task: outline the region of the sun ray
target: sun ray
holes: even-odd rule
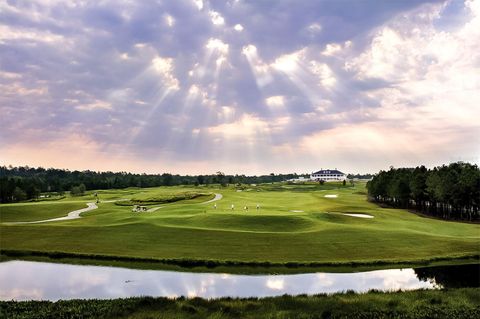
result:
[[[279,58],[271,65],[274,69],[282,73],[291,83],[295,85],[309,101],[313,105],[318,105],[322,99],[322,97],[319,93],[319,88],[315,85],[310,84],[312,83],[316,83],[315,79],[311,72],[309,68],[300,61],[298,55],[294,53],[295,54],[286,55]]]
[[[215,116],[215,113],[219,106],[217,104],[218,85],[220,74],[227,61],[229,50],[229,45],[218,38],[209,38],[204,47],[203,63],[196,63],[191,71],[189,71],[188,91],[183,100],[183,103],[178,106],[177,110],[178,114],[177,118],[178,122],[177,130],[177,134],[172,134],[166,142],[166,149],[173,148],[180,143],[188,147],[195,148],[205,132],[201,127],[206,123],[210,123]],[[194,108],[203,108],[202,113],[204,115],[203,122],[199,122],[199,118],[190,116],[194,113],[199,111]],[[190,135],[187,141],[188,145],[183,144],[187,135]]]

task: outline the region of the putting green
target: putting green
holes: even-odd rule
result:
[[[13,225],[1,224],[1,250],[14,250],[71,253],[157,259],[161,260],[170,259],[281,263],[293,262],[304,263],[341,263],[358,262],[362,263],[424,261],[439,258],[455,258],[480,254],[480,225],[450,222],[421,217],[403,210],[382,208],[366,201],[365,184],[358,184],[353,187],[336,184],[325,184],[290,185],[280,183],[245,187],[240,193],[236,187],[169,187],[99,191],[100,200],[147,199],[153,203],[148,208],[163,207],[152,212],[133,213],[130,206],[124,206],[125,202],[100,202],[99,208],[82,214],[80,219],[35,224]],[[1,222],[30,221],[65,216],[71,210],[86,207],[85,203],[95,201],[92,195],[75,198],[70,197],[54,202],[0,205],[0,218]],[[192,199],[184,199],[171,203],[156,203],[157,199],[187,193],[203,194]],[[215,193],[223,194],[222,198],[214,202],[204,203],[214,197]],[[369,215],[374,218],[357,218],[355,214]]]

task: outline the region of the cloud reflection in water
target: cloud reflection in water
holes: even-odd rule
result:
[[[139,296],[162,296],[173,297],[182,295],[192,297],[196,296],[208,298],[229,296],[234,297],[261,297],[265,296],[327,293],[352,290],[362,293],[371,289],[386,290],[404,290],[424,288],[434,288],[433,283],[421,281],[417,278],[413,269],[402,269],[384,270],[356,273],[318,273],[287,275],[239,275],[204,273],[195,273],[149,270],[142,270],[97,266],[73,265],[23,261],[9,261],[0,264],[0,300],[33,300],[86,299],[95,298],[102,299]]]

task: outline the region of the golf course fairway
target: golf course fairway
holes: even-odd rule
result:
[[[340,183],[294,185],[276,183],[270,184],[222,187],[218,186],[137,188],[97,191],[99,200],[98,208],[81,214],[81,218],[32,224],[21,224],[16,222],[34,221],[65,216],[72,211],[86,207],[87,203],[97,201],[92,190],[86,196],[64,198],[56,201],[32,202],[0,205],[0,246],[3,254],[43,255],[93,256],[126,260],[177,261],[181,264],[204,262],[214,265],[257,264],[270,265],[325,265],[418,263],[459,258],[479,258],[480,225],[438,220],[419,216],[405,210],[382,208],[367,201],[364,182],[344,186]],[[149,208],[162,207],[151,212],[131,212],[134,204],[145,205]]]

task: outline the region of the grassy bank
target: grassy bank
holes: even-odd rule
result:
[[[0,250],[0,262],[11,260],[23,260],[71,264],[86,265],[107,266],[137,269],[164,270],[195,272],[226,273],[235,274],[287,274],[321,272],[347,273],[397,268],[415,268],[419,267],[476,264],[480,262],[480,255],[474,255],[455,258],[435,258],[424,260],[393,262],[386,260],[371,262],[344,262],[340,263],[318,262],[303,263],[291,262],[282,263],[260,262],[250,262],[207,260],[171,259],[161,259],[126,257],[99,255],[90,255],[59,252]]]
[[[0,315],[4,318],[145,318],[301,318],[457,318],[478,318],[480,314],[480,288],[463,288],[446,290],[423,290],[403,292],[370,292],[365,294],[343,293],[330,295],[300,296],[286,296],[267,298],[259,298],[238,299],[226,298],[207,300],[199,298],[180,298],[174,299],[146,297],[110,300],[76,300],[52,302],[44,301],[12,302],[0,302]]]
[[[247,266],[316,267],[328,265],[352,266],[398,264],[422,264],[437,260],[451,260],[479,255],[480,225],[463,224],[423,218],[403,210],[382,208],[366,200],[364,184],[358,184],[353,187],[336,184],[311,184],[303,185],[268,184],[255,186],[231,187],[167,187],[99,192],[100,200],[124,200],[158,198],[162,196],[189,193],[219,193],[223,195],[222,199],[213,203],[203,204],[198,197],[190,200],[161,204],[161,208],[151,213],[131,213],[131,207],[118,206],[113,202],[101,202],[98,209],[84,213],[80,219],[27,225],[0,225],[0,249],[6,252],[26,252],[26,255],[44,253],[47,257],[64,254],[69,258],[104,258],[125,262],[150,261],[182,266],[206,268],[217,266]],[[17,204],[17,213],[35,220],[39,219],[35,205],[49,207],[48,203],[30,203],[28,207]],[[51,208],[60,203],[84,204],[94,198],[91,194],[77,198],[67,198],[51,204]],[[349,213],[369,215],[374,218],[360,218],[344,215]],[[0,215],[7,209],[16,205],[0,205]],[[17,217],[10,214],[1,220],[9,221]]]

